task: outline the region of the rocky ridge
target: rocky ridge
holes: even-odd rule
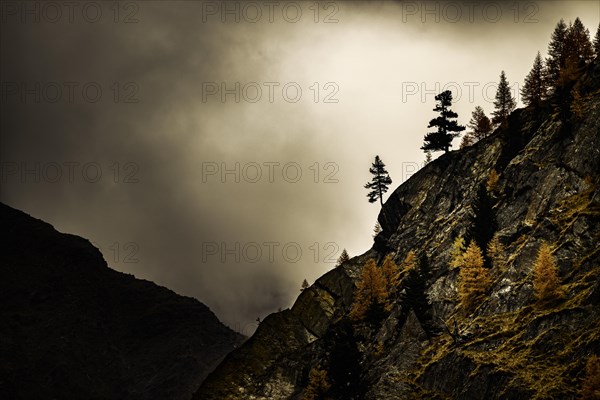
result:
[[[450,152],[431,162],[394,191],[384,205],[378,219],[383,229],[371,249],[324,275],[300,295],[292,308],[268,316],[245,345],[231,353],[194,395],[196,399],[303,399],[311,369],[324,369],[331,384],[330,397],[337,399],[529,399],[576,399],[588,356],[600,353],[600,285],[599,280],[600,198],[597,194],[600,183],[600,68],[597,64],[580,79],[584,92],[584,115],[564,122],[548,103],[540,109],[517,109],[491,136],[464,150]],[[455,237],[467,234],[471,225],[478,188],[487,181],[493,169],[501,176],[492,199],[498,236],[504,247],[505,269],[492,271],[492,284],[484,300],[471,315],[463,316],[457,311],[457,270],[449,268],[450,252]],[[399,296],[391,312],[375,327],[355,326],[348,319],[355,286],[364,262],[371,258],[380,262],[389,254],[399,264],[411,250],[426,254],[433,271],[425,286],[430,308],[428,321]],[[532,267],[542,241],[552,244],[566,298],[548,306],[538,306],[532,293]],[[460,342],[449,333],[453,323]]]

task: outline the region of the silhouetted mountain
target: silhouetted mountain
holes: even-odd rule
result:
[[[244,337],[224,326],[206,306],[195,299],[181,296],[165,288],[110,269],[99,251],[83,238],[58,232],[50,225],[0,203],[0,399],[189,399],[205,377],[225,355],[242,342]]]

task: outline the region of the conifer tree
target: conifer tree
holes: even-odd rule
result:
[[[499,180],[499,176],[496,170],[495,169],[490,172],[486,184],[486,188],[488,192],[493,194],[497,191],[498,187]]]
[[[472,311],[488,290],[490,283],[490,279],[488,275],[488,271],[483,267],[484,262],[481,250],[475,242],[471,242],[468,247],[464,255],[464,261],[459,274],[459,279],[458,292],[461,305],[466,313]]]
[[[336,266],[340,266],[344,263],[348,261],[349,261],[350,258],[345,248],[343,250],[337,261],[337,262]]]
[[[414,251],[410,250],[405,258],[401,264],[400,269],[403,274],[409,272],[417,267],[417,259],[416,255]]]
[[[492,239],[488,244],[487,250],[487,254],[490,260],[492,268],[499,272],[504,271],[507,263],[504,254],[504,247],[499,239],[498,235],[494,235]]]
[[[547,89],[546,80],[544,76],[544,70],[541,57],[539,50],[536,56],[532,69],[525,79],[525,83],[521,90],[523,101],[527,106],[531,106],[538,107],[542,100],[546,99]]]
[[[331,387],[330,383],[327,376],[327,371],[317,366],[317,367],[311,369],[309,376],[308,384],[305,390],[303,395],[302,400],[324,400],[324,397]]]
[[[557,24],[553,33],[552,34],[548,49],[548,53],[549,57],[546,60],[548,84],[554,89],[559,78],[560,70],[565,67],[566,59],[566,48],[567,26],[562,18]]]
[[[473,213],[470,226],[467,232],[466,241],[470,242],[474,241],[480,249],[487,250],[487,245],[494,235],[497,230],[497,223],[495,213],[493,209],[493,202],[488,192],[485,184],[481,184],[478,189],[474,203],[472,205]],[[485,264],[489,267],[489,262]]]
[[[507,119],[509,114],[515,109],[516,103],[511,93],[510,87],[504,71],[501,71],[500,80],[496,94],[494,103],[495,109],[492,113],[493,116],[492,121],[495,124],[500,124]]]
[[[388,299],[389,295],[386,289],[386,282],[381,268],[378,268],[374,260],[370,258],[362,269],[361,277],[356,286],[354,302],[350,314],[351,320],[359,321],[364,319],[375,320],[380,316],[388,305]]]
[[[325,348],[331,349],[329,369],[329,376],[332,386],[328,394],[333,399],[359,399],[363,398],[364,386],[361,381],[361,368],[360,361],[362,357],[358,347],[352,323],[349,319],[345,318],[336,323],[336,329],[332,330],[331,335],[327,335],[323,340],[326,341]]]
[[[466,132],[463,136],[461,140],[460,147],[458,148],[463,149],[467,147],[472,146],[475,142],[476,141],[471,132]]]
[[[452,140],[459,135],[461,131],[465,130],[464,126],[459,125],[455,119],[459,116],[453,111],[449,109],[452,104],[452,95],[451,91],[447,90],[435,96],[435,100],[438,102],[433,111],[439,112],[440,115],[429,122],[428,128],[434,127],[438,130],[426,134],[424,138],[424,143],[421,149],[425,151],[439,151],[443,150],[447,153],[452,144]]]
[[[372,191],[367,194],[370,203],[375,203],[378,199],[383,207],[383,194],[388,191],[388,187],[392,182],[383,162],[378,155],[375,157],[375,161],[369,171],[373,176],[372,181],[363,186],[368,189],[372,189]]]
[[[382,269],[382,273],[384,281],[385,287],[388,297],[392,296],[396,293],[399,280],[400,276],[400,272],[399,268],[391,256],[392,255],[387,255],[383,262]],[[391,301],[387,301],[385,307],[386,311],[391,311],[391,307],[392,305]]]
[[[406,291],[403,297],[404,303],[412,308],[427,333],[430,331],[432,318],[427,295],[427,281],[429,280],[431,272],[427,256],[423,253],[417,258],[414,252],[411,250],[402,264],[403,266],[403,271],[408,271],[404,284]]]
[[[492,131],[492,124],[490,120],[486,115],[482,107],[476,106],[475,110],[472,113],[472,117],[467,126],[470,130],[466,133],[471,133],[472,137],[477,141],[482,139],[490,135]]]
[[[373,237],[376,237],[382,230],[380,223],[377,221],[373,229]]]
[[[425,165],[429,164],[432,160],[432,155],[430,150],[426,150],[428,151],[425,151],[426,156],[424,164]]]
[[[301,285],[301,289],[300,290],[301,292],[305,290],[310,286],[307,280],[305,279],[304,279]]]
[[[595,55],[596,59],[600,59],[600,22],[594,39],[594,47]]]
[[[450,255],[451,259],[450,264],[451,269],[459,268],[463,266],[464,260],[464,254],[466,250],[465,243],[463,236],[457,236],[454,241],[452,247]]]
[[[565,61],[569,60],[579,67],[580,67],[592,61],[594,57],[593,47],[590,38],[589,31],[583,24],[579,18],[577,17],[572,25],[571,24],[567,30],[565,41],[565,57],[566,57]]]
[[[561,298],[564,294],[562,290],[557,270],[556,261],[548,244],[544,242],[540,247],[533,269],[534,276],[533,283],[533,287],[535,296],[538,301],[546,301],[554,299]]]

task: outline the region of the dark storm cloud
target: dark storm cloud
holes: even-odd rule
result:
[[[472,23],[466,16],[454,23],[451,15],[420,14],[424,8],[452,11],[446,3],[331,3],[321,3],[318,16],[310,3],[298,3],[303,16],[295,22],[294,7],[281,2],[269,23],[268,8],[258,1],[263,16],[254,24],[250,8],[237,24],[230,13],[222,23],[222,7],[243,10],[245,2],[123,2],[117,21],[109,3],[100,3],[102,18],[91,24],[79,13],[88,3],[78,3],[72,24],[66,18],[52,23],[42,14],[38,23],[3,6],[1,34],[2,96],[0,154],[4,166],[0,200],[53,223],[58,229],[86,236],[100,246],[109,265],[206,301],[226,323],[242,328],[264,314],[292,304],[303,277],[312,281],[328,268],[344,246],[354,255],[370,247],[370,231],[379,210],[365,202],[362,185],[369,179],[366,169],[374,154],[381,154],[397,185],[405,178],[405,167],[422,161],[419,145],[433,106],[414,96],[403,102],[399,91],[407,81],[431,86],[436,82],[494,81],[503,67],[514,80],[522,80],[537,50],[544,50],[556,20],[580,15],[587,26],[595,31],[600,7],[589,3],[517,3],[518,19],[514,9],[500,1],[503,18],[493,23],[478,11],[494,2],[478,3]],[[240,183],[229,173],[221,183],[221,167],[232,168],[239,163]],[[468,116],[475,104],[462,100],[456,105],[460,115]],[[234,89],[240,81],[240,90],[221,101],[221,88]],[[295,84],[302,89],[302,98],[294,103],[284,97],[294,95]],[[51,102],[55,84],[64,91],[56,103]],[[102,88],[102,97],[92,103],[95,87]],[[451,59],[441,71],[438,56]],[[63,175],[52,184],[57,164]],[[297,246],[303,255],[294,263]],[[534,24],[524,21],[526,16],[538,19]],[[295,183],[297,166],[303,176]],[[263,96],[254,103],[258,87]],[[338,103],[323,102],[327,95]],[[262,178],[252,183],[258,171]],[[74,99],[67,98],[71,87]]]

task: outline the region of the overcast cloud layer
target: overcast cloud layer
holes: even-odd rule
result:
[[[422,139],[433,113],[434,95],[444,88],[453,90],[460,123],[466,124],[475,105],[481,105],[489,115],[499,74],[502,69],[515,89],[521,86],[538,50],[545,54],[552,29],[562,16],[567,22],[579,16],[594,36],[600,17],[600,1],[538,2],[444,2],[320,3],[318,15],[313,2],[265,3],[181,1],[121,2],[117,10],[111,2],[78,2],[69,10],[63,3],[1,2],[1,72],[0,201],[52,223],[57,229],[93,240],[113,268],[152,281],[205,302],[226,324],[249,334],[257,317],[292,305],[304,277],[311,282],[331,268],[343,247],[353,256],[370,248],[379,205],[367,203],[363,186],[369,179],[368,166],[377,153],[387,165],[395,188],[423,162]]]

